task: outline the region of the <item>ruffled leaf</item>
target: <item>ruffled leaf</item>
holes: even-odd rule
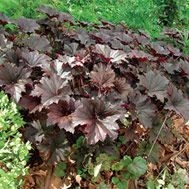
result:
[[[35,32],[36,29],[37,31],[40,27],[39,23],[38,25],[37,22],[35,20],[26,18],[21,18],[15,21],[19,28],[22,32],[27,32],[25,33],[29,32],[30,33]]]
[[[104,100],[94,99],[96,100],[88,99],[84,99],[73,114],[73,122],[74,126],[83,125],[85,125],[84,132],[86,135],[89,144],[94,144],[98,142],[99,141],[104,141],[108,135],[113,141],[117,136],[118,135],[117,131],[119,128],[118,124],[116,122],[120,117],[121,115],[119,111],[114,107],[110,104],[105,104]]]
[[[169,82],[169,80],[165,77],[161,75],[158,71],[154,71],[150,70],[143,76],[141,76],[139,77],[140,81],[140,85],[144,86],[147,91],[148,95],[151,97],[155,96],[162,102],[163,102],[165,97],[166,97],[166,92]]]
[[[31,36],[27,39],[24,41],[25,45],[29,47],[30,49],[35,50],[41,51],[44,52],[50,52],[52,48],[50,45],[50,43],[46,37],[44,36],[37,35],[33,35]]]
[[[165,106],[164,108],[169,110],[172,111],[173,111],[182,116],[183,116],[186,121],[188,121],[189,119],[189,100],[185,98],[184,99],[183,93],[174,86],[173,85],[169,85],[169,86],[167,90],[167,97],[168,101]]]
[[[139,60],[140,61],[151,61],[156,59],[150,54],[140,50],[131,50],[133,51],[129,52],[127,56],[129,57],[127,58],[133,59],[134,58]]]
[[[22,52],[22,56],[24,63],[25,63],[29,66],[32,67],[41,66],[46,64],[50,64],[49,63],[51,59],[50,57],[44,54],[40,54],[39,52],[35,50],[36,51],[26,52]]]
[[[69,94],[71,94],[71,92],[70,88],[66,79],[63,79],[55,74],[53,74],[50,78],[46,77],[44,77],[41,79],[39,84],[35,86],[35,87],[31,94],[33,96],[41,96],[41,103],[42,103],[44,107],[48,106],[51,104],[60,102],[58,101],[61,100],[68,100],[69,98]]]
[[[100,65],[95,65],[92,72],[90,74],[91,81],[101,90],[105,90],[113,87],[114,85],[115,78],[115,74],[113,70],[112,70],[110,65],[98,64]]]
[[[145,127],[147,128],[151,128],[153,125],[153,119],[155,118],[156,114],[156,108],[154,104],[152,104],[152,103],[149,99],[144,96],[139,96],[134,99],[134,103],[136,107],[136,113],[140,123]]]
[[[102,56],[103,60],[105,60],[107,62],[111,62],[115,63],[113,62],[120,63],[122,61],[127,61],[125,60],[126,58],[126,53],[123,51],[119,50],[115,50],[111,49],[108,45],[104,45],[98,44],[94,46],[96,47],[96,52]]]
[[[74,133],[74,127],[72,123],[72,115],[70,115],[74,112],[75,108],[74,103],[71,99],[69,102],[65,101],[59,101],[59,103],[57,104],[53,103],[53,104],[49,106],[48,120],[53,124],[58,124],[58,125],[60,129],[64,129],[69,132]]]
[[[5,89],[7,93],[11,94],[16,101],[17,102],[19,101],[21,97],[21,93],[25,91],[25,84],[28,83],[29,80],[28,79],[31,73],[31,71],[22,67],[17,67],[13,64],[9,63],[7,63],[0,66],[0,86],[4,86],[5,84]]]

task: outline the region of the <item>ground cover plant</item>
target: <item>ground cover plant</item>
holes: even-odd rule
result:
[[[9,101],[8,96],[6,95],[2,92],[0,92],[0,139],[1,137],[0,146],[0,188],[5,189],[13,188],[14,189],[22,187],[24,179],[23,180],[24,176],[28,173],[28,168],[26,168],[26,165],[29,158],[29,151],[31,147],[28,142],[26,143],[25,143],[21,140],[22,136],[20,132],[18,132],[18,129],[22,127],[24,123],[18,111],[17,107],[15,103]]]
[[[185,125],[189,116],[188,84],[189,74],[189,57],[184,51],[184,45],[179,41],[183,38],[183,33],[167,28],[162,35],[162,40],[153,41],[147,34],[142,31],[134,32],[123,24],[115,25],[103,20],[100,25],[76,21],[68,14],[60,12],[42,5],[38,10],[47,16],[37,20],[24,18],[12,20],[4,15],[0,15],[1,30],[0,39],[0,87],[19,105],[21,113],[26,124],[25,129],[22,130],[23,136],[32,143],[33,147],[29,163],[31,170],[24,188],[51,188],[55,187],[60,188],[61,186],[75,188],[81,187],[96,188],[146,188],[145,182],[150,176],[159,177],[166,166],[170,174],[175,173],[179,166],[188,170],[187,164],[183,164],[188,157],[188,131]],[[178,129],[185,129],[184,136],[178,136]],[[173,164],[174,159],[180,157],[180,163]],[[174,124],[182,119],[182,125]],[[10,29],[10,24],[14,27],[14,31]],[[152,188],[152,184],[147,186]]]

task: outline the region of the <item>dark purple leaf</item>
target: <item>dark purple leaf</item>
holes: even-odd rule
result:
[[[31,71],[29,71],[29,70],[22,67],[17,67],[13,64],[7,62],[2,65],[0,65],[0,84],[1,86],[7,84],[13,84],[25,81],[28,79],[31,73]]]
[[[14,48],[7,50],[6,53],[6,58],[8,61],[9,62],[13,63],[18,66],[20,65],[22,57],[22,51],[25,51],[19,48],[13,49]]]
[[[37,22],[35,20],[26,18],[21,18],[15,21],[15,22],[18,26],[22,32],[26,32],[27,34],[27,32],[32,33],[36,31],[34,30],[38,30],[40,27],[39,23],[38,25]]]
[[[5,87],[5,91],[11,95],[16,102],[18,102],[20,99],[22,95],[20,94],[23,92],[25,92],[25,85],[23,84],[16,84],[12,85],[6,85]]]
[[[5,15],[1,12],[0,13],[0,23],[1,25],[5,25],[9,23],[10,23],[10,19]]]
[[[45,14],[51,18],[51,17],[55,17],[59,15],[59,12],[52,8],[44,5],[42,5],[38,8],[38,12],[39,10],[40,12]]]
[[[171,47],[173,46],[169,46],[167,47],[170,52],[175,56],[178,57],[182,55],[179,49],[177,48]]]
[[[4,51],[7,51],[7,49],[11,49],[13,45],[13,43],[6,38],[3,34],[0,34],[0,50],[2,51],[6,50]]]
[[[126,99],[129,93],[133,91],[133,90],[129,84],[127,83],[125,78],[116,78],[114,82],[114,87],[116,91],[120,94],[123,99]]]
[[[115,140],[118,134],[117,131],[119,128],[118,124],[116,122],[121,116],[120,112],[114,107],[110,104],[106,104],[105,101],[97,99],[83,99],[81,103],[73,114],[73,122],[74,126],[83,125],[85,125],[84,132],[86,135],[89,144],[94,144],[98,142],[99,141],[104,141],[108,135],[111,139]]]
[[[11,94],[16,101],[17,103],[20,99],[21,95],[21,93],[25,91],[25,85],[28,81],[28,79],[31,73],[31,71],[22,67],[17,67],[13,64],[9,63],[6,63],[0,66],[0,86],[1,86],[5,85],[5,89],[7,93]]]
[[[180,65],[180,70],[182,74],[182,75],[187,76],[188,79],[189,77],[189,62],[185,60],[186,61],[183,60],[181,60],[179,61]]]
[[[30,137],[34,137],[35,142],[40,143],[41,143],[44,138],[45,140],[45,135],[42,124],[41,124],[39,120],[35,121],[34,120],[31,124],[31,125],[35,130],[34,135],[32,136],[28,136]]]
[[[76,54],[79,44],[77,43],[70,43],[68,44],[64,44],[64,50],[66,54],[72,56]]]
[[[52,8],[48,6],[42,5],[38,8],[38,12],[39,10],[40,12],[45,14],[50,18],[56,17],[57,18],[59,22],[68,22],[66,21],[72,22],[73,20],[72,16],[71,15],[67,13],[59,12],[53,8]]]
[[[114,33],[115,37],[116,38],[125,44],[128,44],[132,42],[133,40],[133,38],[129,35],[125,33],[121,32],[116,32]]]
[[[169,55],[170,53],[170,51],[165,47],[158,43],[153,43],[150,45],[151,49],[156,53],[154,54],[165,55]]]
[[[42,67],[43,71],[45,71],[45,75],[51,76],[50,75],[56,74],[62,78],[67,80],[68,81],[73,79],[71,72],[71,68],[70,67],[66,65],[58,59],[57,59],[53,61],[49,64],[43,64]]]
[[[110,62],[115,63],[113,62],[120,63],[122,61],[126,61],[126,53],[123,51],[119,50],[115,50],[111,49],[108,45],[104,45],[99,44],[95,45],[97,54],[104,56],[101,58],[103,58],[107,61],[105,62]]]
[[[35,35],[30,36],[29,38],[24,41],[25,45],[29,47],[30,49],[35,50],[46,52],[47,50],[47,52],[51,51],[52,47],[51,48],[50,43],[45,36]]]
[[[65,134],[66,133],[62,130],[57,134],[56,134],[53,136],[46,138],[45,139],[41,144],[37,145],[37,147],[39,151],[41,156],[46,163],[47,161],[47,164],[56,164],[61,161],[65,161],[68,156],[68,153],[70,153],[70,145],[67,140]]]
[[[70,14],[66,13],[60,12],[57,18],[59,22],[73,22],[73,18]]]
[[[161,75],[158,71],[154,71],[150,70],[144,76],[140,76],[139,78],[140,82],[139,84],[143,86],[147,91],[148,95],[151,97],[155,96],[162,102],[163,102],[165,97],[166,97],[166,93],[167,87],[169,83],[169,80],[165,77]]]
[[[135,34],[134,36],[139,44],[143,45],[144,46],[151,44],[150,43],[149,37],[150,39],[150,37],[143,33],[141,34],[143,35]]]
[[[92,83],[96,86],[101,90],[106,90],[113,87],[114,85],[115,78],[115,74],[113,70],[112,70],[110,65],[105,65],[101,63],[99,64],[94,66],[93,70],[90,74],[90,76]]]
[[[18,102],[20,106],[24,108],[24,109],[28,109],[30,113],[33,113],[38,110],[41,111],[43,107],[42,106],[40,103],[41,102],[40,98],[31,96],[26,94],[27,95],[22,95],[22,96],[19,102]]]
[[[136,110],[136,114],[138,118],[140,123],[145,127],[147,128],[151,128],[153,125],[153,119],[155,118],[156,114],[156,108],[154,104],[152,104],[152,102],[145,96],[135,96],[137,97],[133,99],[134,101],[135,106]]]
[[[49,77],[51,78],[45,77],[44,77],[41,79],[39,84],[34,87],[36,88],[32,91],[31,95],[40,97],[41,95],[41,102],[44,107],[48,106],[51,104],[60,102],[58,101],[61,100],[68,100],[71,93],[71,92],[70,88],[66,79],[63,79],[55,74]]]
[[[75,110],[75,106],[73,100],[68,101],[70,102],[64,101],[59,101],[59,103],[57,104],[53,103],[53,104],[49,106],[48,120],[53,124],[58,124],[58,125],[60,129],[64,129],[69,132],[74,133],[74,127],[72,123],[72,115],[71,115],[74,111]]]
[[[180,31],[176,29],[172,28],[164,28],[163,33],[171,38],[178,39],[182,39],[182,35]]]
[[[95,42],[98,43],[103,43],[101,42],[106,43],[110,42],[112,37],[109,32],[111,31],[100,29],[99,31],[92,34],[92,38],[97,41]]]
[[[80,30],[82,29],[78,30],[74,37],[74,39],[78,40],[78,42],[79,40],[81,44],[86,45],[88,45],[86,44],[91,42],[89,41],[91,41],[89,36],[87,32],[84,30]]]
[[[169,74],[174,74],[175,71],[179,71],[180,67],[180,62],[176,60],[176,62],[174,59],[170,59],[168,62],[164,63],[162,63],[162,64],[166,70]]]
[[[118,50],[122,50],[127,53],[131,51],[130,47],[126,45],[123,45],[119,40],[114,38],[115,39],[113,39],[109,42],[111,47],[112,48]]]
[[[22,56],[24,63],[25,63],[30,67],[34,67],[38,66],[43,67],[41,66],[45,64],[49,64],[49,63],[51,59],[50,57],[44,54],[40,54],[39,52],[35,50],[36,51],[26,52],[22,52]]]
[[[71,68],[78,67],[84,67],[84,65],[89,59],[89,55],[85,53],[87,52],[83,51],[82,54],[78,54],[74,56],[69,56],[65,55],[63,56],[59,56],[59,60],[63,62],[64,64],[68,64]]]
[[[136,58],[134,59],[138,59],[140,61],[151,61],[156,59],[151,55],[150,54],[140,50],[132,50],[132,51],[128,53],[127,57],[131,59]]]
[[[188,121],[189,119],[189,100],[185,98],[184,97],[182,91],[177,89],[175,86],[171,85],[170,84],[167,90],[167,97],[168,101],[165,106],[164,108],[169,110],[172,111],[173,111],[182,116],[183,116],[186,121]]]

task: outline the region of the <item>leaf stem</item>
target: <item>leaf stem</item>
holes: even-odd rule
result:
[[[156,144],[156,143],[163,128],[165,124],[165,123],[167,120],[169,116],[169,113],[167,113],[163,122],[161,126],[155,139],[152,145],[147,157],[149,158],[149,156],[150,156],[155,144]]]

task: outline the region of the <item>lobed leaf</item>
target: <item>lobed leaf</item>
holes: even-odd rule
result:
[[[143,86],[144,86],[147,91],[148,95],[151,97],[155,96],[162,102],[164,102],[164,98],[166,97],[166,92],[169,82],[169,80],[165,77],[160,74],[160,72],[156,71],[149,70],[144,76],[139,76],[140,83],[139,84]]]
[[[31,94],[32,96],[36,96],[40,97],[41,95],[41,102],[44,107],[48,106],[54,103],[58,103],[61,100],[68,100],[71,93],[71,90],[66,79],[63,79],[55,74],[54,73],[50,78],[46,77],[44,77],[41,79],[39,84],[35,86],[35,87]]]
[[[83,125],[85,125],[84,132],[86,135],[89,144],[94,144],[98,142],[99,141],[104,141],[107,136],[114,140],[117,136],[117,131],[119,128],[118,124],[116,122],[120,117],[121,116],[118,111],[117,109],[110,104],[106,104],[103,100],[97,99],[91,100],[93,99],[83,99],[80,104],[76,109],[76,110],[73,114],[73,122],[74,126]]]

